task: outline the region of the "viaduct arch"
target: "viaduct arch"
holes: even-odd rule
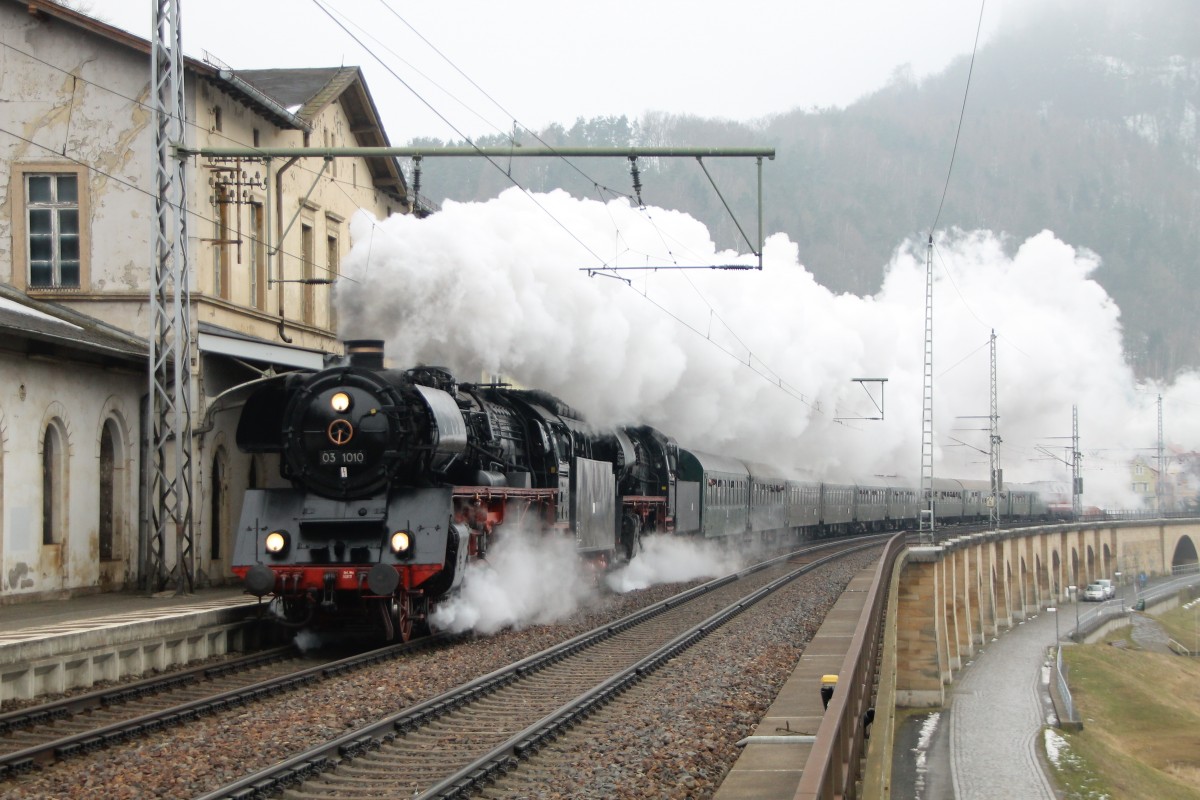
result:
[[[1147,520],[1057,525],[974,534],[950,539],[936,546],[908,548],[902,569],[897,614],[897,704],[909,707],[941,706],[944,702],[944,688],[984,642],[1042,610],[1069,600],[1068,586],[1082,587],[1101,577],[1127,584],[1144,575],[1148,578],[1198,568],[1197,545],[1200,541],[1200,520]]]

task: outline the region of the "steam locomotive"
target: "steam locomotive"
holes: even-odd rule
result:
[[[756,537],[814,537],[864,530],[903,529],[917,523],[917,490],[896,480],[868,486],[809,482],[789,471],[680,447],[674,439],[648,426],[596,429],[565,404],[547,393],[500,385],[459,383],[442,368],[389,369],[379,340],[347,341],[347,362],[310,374],[285,374],[261,385],[247,400],[238,423],[237,444],[242,452],[276,454],[288,487],[246,490],[233,556],[233,568],[250,594],[270,598],[280,620],[295,627],[368,623],[386,640],[407,640],[424,632],[435,605],[461,585],[468,562],[484,557],[497,537],[519,525],[572,538],[579,555],[603,569],[632,558],[643,534],[670,533],[738,543]],[[983,489],[968,482],[939,480],[934,488],[941,523],[987,518]],[[1034,489],[1013,487],[1001,495],[1002,517],[1021,518],[1046,513]]]

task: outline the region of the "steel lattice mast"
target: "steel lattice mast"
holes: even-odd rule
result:
[[[932,543],[935,529],[935,507],[933,489],[933,299],[932,233],[928,238],[926,276],[923,401],[921,471],[921,496],[923,505],[919,510],[920,539],[924,543]]]
[[[1001,443],[1001,438],[998,431],[998,404],[996,336],[992,329],[990,340],[990,443],[989,449],[991,492],[989,516],[991,530],[998,530],[1000,513],[999,502],[999,494],[1002,490],[1002,476],[1000,468],[999,448]]]
[[[1162,397],[1160,393],[1157,397],[1157,460],[1158,474],[1156,482],[1156,497],[1157,513],[1162,514],[1164,510],[1165,481],[1167,480],[1164,448]]]
[[[176,157],[172,149],[184,141],[184,76],[179,0],[156,0],[153,11],[152,72],[156,157],[156,227],[153,277],[149,299],[152,324],[149,339],[149,414],[152,426],[146,496],[149,537],[144,576],[150,591],[162,590],[173,578],[177,593],[187,593],[193,589],[192,493],[191,360],[189,271],[187,265],[186,190],[183,159]],[[168,572],[166,561],[166,542],[169,534],[175,535],[175,567]]]
[[[1074,516],[1077,520],[1082,515],[1082,504],[1081,497],[1083,489],[1081,474],[1082,453],[1080,449],[1079,440],[1078,414],[1077,405],[1073,405],[1072,409],[1073,421],[1072,446],[1072,508]]]

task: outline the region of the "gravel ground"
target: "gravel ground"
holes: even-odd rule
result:
[[[644,798],[694,800],[711,797],[742,751],[735,743],[753,732],[841,591],[858,571],[875,560],[875,555],[857,555],[821,571],[819,575],[802,578],[688,650],[627,693],[622,702],[611,704],[556,742],[545,747],[541,754],[560,764],[556,772],[525,779],[519,770],[485,795],[492,798],[640,800]]]
[[[424,653],[314,686],[308,691],[258,702],[232,715],[197,720],[189,726],[71,760],[0,783],[0,796],[7,798],[78,798],[114,800],[129,798],[194,798],[274,762],[414,704],[516,660],[674,594],[693,584],[668,584],[612,597],[563,624],[499,633],[434,653]],[[850,564],[802,581],[808,588],[789,588],[767,603],[778,611],[759,623],[760,614],[745,614],[732,631],[708,637],[712,644],[693,648],[679,657],[687,685],[680,690],[678,670],[669,688],[647,680],[635,691],[648,692],[643,717],[611,721],[580,754],[571,781],[532,797],[707,797],[738,755],[733,743],[749,733],[782,684],[830,605],[859,567]],[[860,565],[871,558],[856,557]]]

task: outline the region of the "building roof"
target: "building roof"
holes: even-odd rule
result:
[[[279,102],[305,124],[310,126],[318,114],[335,101],[340,101],[358,146],[386,147],[390,144],[374,102],[368,90],[360,67],[347,67],[238,70],[231,73]],[[407,202],[407,187],[397,161],[394,157],[372,157],[366,159],[375,185]]]
[[[104,323],[94,318],[53,303],[35,300],[7,285],[0,285],[0,350],[64,360],[83,361],[109,366],[148,368],[149,347],[146,341]]]

